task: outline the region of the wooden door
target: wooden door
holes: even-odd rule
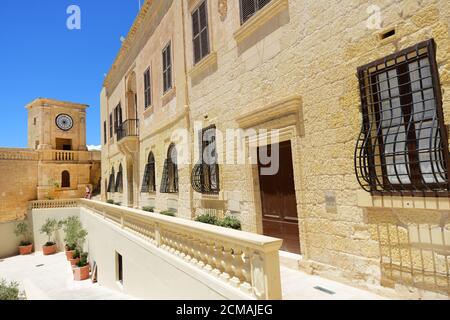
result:
[[[291,143],[288,141],[279,144],[279,171],[274,175],[263,175],[260,169],[271,166],[267,165],[261,163],[259,152],[258,153],[258,168],[261,194],[262,212],[263,231],[264,235],[270,236],[283,239],[283,243],[282,250],[293,253],[300,254],[300,244],[298,222],[297,205],[294,180],[292,154]],[[268,155],[270,156],[273,146],[269,146],[261,148],[267,148]]]

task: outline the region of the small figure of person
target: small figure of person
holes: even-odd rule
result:
[[[90,200],[91,198],[91,191],[89,186],[86,186],[86,191],[85,198]]]

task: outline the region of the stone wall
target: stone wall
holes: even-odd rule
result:
[[[28,151],[23,149],[0,149],[0,223],[22,219],[27,214],[28,201],[37,199],[38,169],[37,154],[32,151]]]
[[[211,47],[211,55],[199,66],[193,66],[190,11],[200,1],[189,1],[184,4],[186,75],[183,68],[176,70],[175,79],[187,76],[188,94],[188,131],[195,136],[193,123],[198,120],[205,127],[214,123],[223,133],[226,129],[241,128],[243,123],[252,122],[251,127],[283,129],[283,139],[291,141],[294,155],[294,172],[301,247],[303,256],[301,267],[308,272],[317,273],[365,287],[376,288],[381,284],[399,289],[406,286],[414,297],[424,297],[426,291],[448,294],[450,290],[448,269],[448,246],[428,245],[426,252],[407,253],[407,249],[417,244],[406,240],[406,226],[424,225],[434,230],[438,225],[442,232],[431,231],[446,238],[450,221],[444,211],[432,212],[416,208],[403,211],[385,207],[369,208],[358,205],[358,193],[361,189],[355,177],[353,156],[361,125],[360,100],[356,71],[358,67],[433,37],[437,45],[437,59],[443,93],[443,104],[446,124],[450,124],[450,2],[433,0],[377,1],[371,3],[356,1],[312,1],[272,0],[270,10],[255,17],[258,22],[251,27],[240,25],[238,1],[208,1]],[[254,165],[220,165],[221,192],[218,196],[208,197],[193,193],[188,186],[188,171],[181,175],[180,196],[184,210],[182,216],[193,216],[205,209],[205,204],[213,200],[237,214],[243,223],[244,230],[262,233],[259,185]],[[158,183],[170,133],[157,129],[160,122],[175,119],[177,114],[162,108],[159,120],[152,121],[140,109],[141,127],[146,133],[141,137],[140,162],[141,179],[149,150],[155,150]],[[378,5],[382,20],[381,29],[369,29],[367,23],[371,17],[368,5]],[[140,196],[143,204],[154,203],[157,208],[164,209],[168,200],[158,193],[154,196]],[[125,71],[122,80],[111,95],[109,109],[117,103],[115,96],[124,96]],[[284,111],[291,98],[299,103],[295,119]],[[138,56],[135,71],[138,76],[145,71]],[[106,120],[108,100],[103,97],[102,116]],[[396,31],[392,37],[382,39],[381,34],[392,29]],[[162,82],[160,71],[153,72],[153,82]],[[331,208],[326,205],[326,196],[336,201]],[[158,34],[168,34],[167,25],[157,30]],[[275,108],[279,114],[264,112],[269,107]],[[180,109],[182,100],[178,98],[176,107]],[[174,125],[164,129],[172,130],[178,126]],[[132,46],[144,47],[141,42]],[[139,40],[146,43],[149,38]],[[115,149],[114,143],[108,148]]]

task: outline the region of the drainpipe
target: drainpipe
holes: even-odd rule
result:
[[[186,128],[190,134],[191,133],[192,123],[190,108],[189,90],[188,81],[187,61],[186,48],[186,33],[185,26],[186,28],[185,19],[185,3],[187,6],[188,1],[180,1],[181,3],[182,24],[183,46],[184,70],[184,75],[185,79],[184,83],[185,87],[185,99],[186,107],[185,105],[186,121]],[[192,170],[192,164],[194,160],[193,157],[193,143],[194,145],[193,136],[192,132],[190,139],[188,148],[190,149],[190,164],[188,165],[188,169],[189,181]],[[192,188],[189,188],[189,200],[190,204],[189,205],[191,212],[191,218],[193,218],[193,192]]]

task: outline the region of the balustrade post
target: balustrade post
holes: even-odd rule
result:
[[[159,224],[156,224],[155,227],[155,242],[157,247],[161,247],[161,230]]]
[[[250,257],[251,267],[251,273],[253,292],[258,299],[275,300],[280,300],[282,296],[280,273],[279,254],[278,250],[273,250],[268,252],[253,252]]]

